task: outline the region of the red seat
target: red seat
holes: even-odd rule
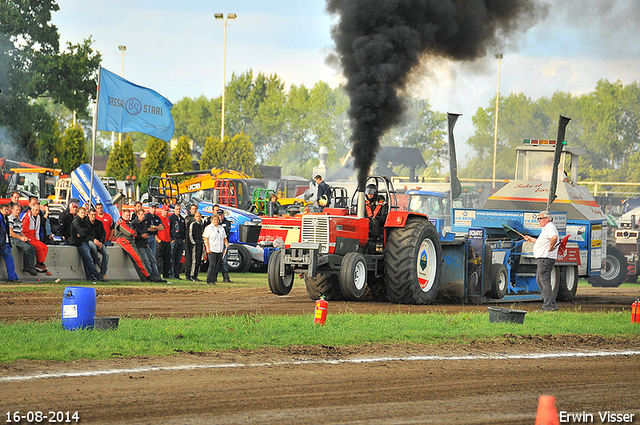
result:
[[[561,255],[563,255],[566,249],[566,246],[570,235],[566,235],[561,241],[559,244],[558,250],[558,254]]]

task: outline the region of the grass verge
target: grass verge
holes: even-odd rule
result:
[[[508,333],[517,335],[538,334],[596,334],[606,336],[623,336],[639,338],[640,326],[630,323],[629,312],[612,312],[582,313],[564,311],[551,314],[527,314],[524,325],[508,323],[490,323],[487,313],[467,312],[451,315],[434,313],[416,314],[344,314],[330,315],[325,326],[313,325],[312,317],[251,315],[228,317],[212,316],[184,319],[169,318],[132,319],[122,318],[118,329],[111,331],[80,330],[74,331],[65,330],[59,321],[0,323],[0,363],[10,363],[20,359],[71,361],[78,359],[104,359],[113,357],[144,356],[166,356],[181,352],[193,351],[198,352],[225,350],[235,348],[258,349],[262,347],[282,347],[294,345],[318,345],[347,346],[371,343],[389,343],[400,342],[430,344],[488,339]]]

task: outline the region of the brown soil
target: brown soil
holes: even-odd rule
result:
[[[239,350],[211,353],[184,353],[168,358],[132,358],[95,361],[56,362],[22,361],[0,367],[0,420],[8,424],[6,412],[48,411],[78,411],[80,423],[193,424],[278,424],[327,423],[374,424],[403,423],[476,424],[534,424],[539,395],[554,394],[559,411],[593,414],[593,423],[601,423],[598,412],[635,414],[631,423],[640,423],[639,355],[525,358],[505,357],[513,354],[640,351],[639,338],[605,338],[598,336],[526,335],[505,335],[491,341],[451,345],[367,345],[355,347],[302,346],[254,351]],[[267,288],[223,287],[192,289],[177,287],[98,287],[98,314],[137,317],[186,317],[205,314],[311,314],[314,306],[299,283],[288,297],[274,297]],[[61,293],[0,291],[0,320],[49,320],[60,317]],[[639,292],[638,288],[593,288],[580,286],[576,302],[560,306],[583,311],[628,309]],[[330,302],[330,312],[456,312],[464,310],[486,311],[487,306],[467,306],[443,303],[430,306],[401,306],[388,303],[358,302]],[[121,372],[91,376],[65,376],[10,381],[5,378],[47,373],[115,370]],[[159,367],[197,365],[196,369],[135,371],[141,367]],[[404,356],[456,356],[456,358],[410,360]],[[539,309],[540,302],[512,305],[526,310]],[[475,359],[459,357],[481,355]]]
[[[265,281],[265,287],[247,287],[242,285],[212,286],[203,285],[199,289],[171,286],[137,287],[97,286],[97,315],[140,318],[157,317],[191,317],[206,314],[236,315],[251,314],[281,314],[288,315],[311,314],[314,309],[314,302],[309,299],[303,284],[296,282],[290,294],[286,296],[272,295]],[[0,321],[31,320],[47,320],[61,317],[62,289],[57,292],[27,292],[10,290],[16,286],[2,285],[7,291],[0,291]],[[581,311],[616,310],[629,310],[633,302],[640,294],[640,286],[621,288],[596,288],[589,286],[580,286],[573,303],[559,303],[560,309],[577,309]],[[357,313],[402,312],[409,313],[436,312],[454,313],[465,311],[487,311],[488,304],[478,305],[463,305],[459,302],[448,300],[440,300],[434,304],[427,306],[401,305],[384,302],[361,301],[353,302],[332,301],[329,308],[331,313],[352,312]],[[535,310],[541,307],[541,302],[494,304],[526,310]]]

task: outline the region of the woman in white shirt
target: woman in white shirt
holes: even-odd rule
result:
[[[216,284],[219,266],[225,250],[228,248],[228,241],[226,237],[226,233],[223,227],[219,225],[219,215],[215,214],[211,218],[211,223],[204,229],[203,237],[209,266],[207,274],[207,284]]]

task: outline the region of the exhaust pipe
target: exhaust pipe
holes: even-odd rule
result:
[[[364,191],[362,191],[358,193],[357,204],[357,218],[364,218],[365,208],[365,195]]]

